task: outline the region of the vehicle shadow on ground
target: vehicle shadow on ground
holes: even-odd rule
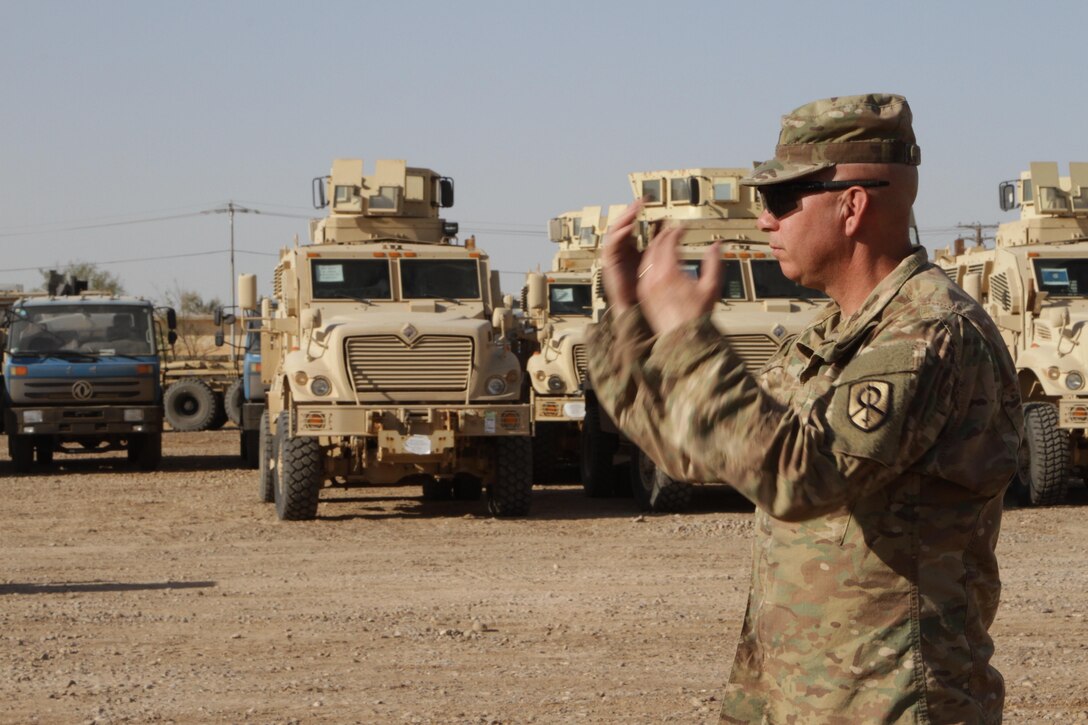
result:
[[[494,518],[487,510],[486,501],[426,500],[418,495],[367,495],[367,488],[326,489],[323,493],[317,519],[326,521],[355,520],[454,518]],[[640,511],[631,497],[588,498],[579,484],[538,486],[534,488],[531,513],[526,517],[533,520],[564,520],[633,518],[640,515],[653,516],[674,515],[670,513],[652,513]],[[751,503],[726,486],[699,486],[694,490],[691,506],[678,515],[716,513],[751,513],[754,509]]]
[[[134,475],[154,474],[160,472],[194,471],[251,470],[239,456],[225,455],[185,455],[179,456],[165,455],[158,469],[154,471],[144,471],[128,461],[123,453],[103,455],[56,454],[52,463],[46,464],[35,463],[30,471],[25,473],[16,472],[10,460],[0,463],[4,472],[10,476],[49,476],[67,473],[130,473]]]
[[[76,582],[41,584],[19,583],[0,584],[0,595],[21,594],[89,593],[102,592],[143,591],[210,588],[218,585],[213,581],[170,581],[166,582]]]

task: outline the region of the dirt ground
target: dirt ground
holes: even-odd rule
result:
[[[14,723],[332,723],[713,722],[743,615],[750,558],[751,508],[725,489],[702,488],[691,514],[637,516],[629,500],[589,500],[574,486],[539,487],[529,519],[499,520],[486,516],[482,502],[422,502],[418,488],[326,489],[316,522],[280,523],[270,505],[257,502],[256,472],[241,468],[235,430],[212,433],[168,433],[162,472],[134,473],[121,457],[77,458],[59,454],[55,465],[21,477],[0,459],[0,479],[6,502],[0,515],[0,721]],[[1000,544],[1005,594],[993,632],[1007,688],[1006,723],[1088,722],[1088,490],[1078,485],[1068,506],[1007,511]]]

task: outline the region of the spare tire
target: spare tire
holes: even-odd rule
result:
[[[173,383],[166,391],[164,398],[165,418],[174,430],[186,432],[203,431],[209,428],[218,415],[218,399],[209,385],[198,379],[188,378]]]
[[[239,427],[242,425],[242,409],[244,398],[243,379],[239,378],[230,383],[224,394],[224,404],[226,415],[230,422]]]

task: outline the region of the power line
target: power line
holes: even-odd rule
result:
[[[91,229],[114,227],[148,223],[201,216],[204,212],[194,212],[184,214],[145,218],[141,219],[93,224],[77,225],[37,231],[9,232],[0,232],[0,237],[8,237],[31,236],[45,234],[54,234],[62,232],[79,231]]]
[[[84,220],[80,220],[13,227],[0,231],[0,238],[50,234],[151,223],[197,217],[216,212],[219,207],[209,208],[178,214],[139,217],[132,219],[123,219],[112,221],[97,221],[104,219],[111,219],[111,217],[95,217]],[[253,209],[253,213],[258,213],[264,216],[311,220],[314,215],[296,214]]]
[[[206,256],[221,254],[227,254],[229,250],[219,250],[150,257],[133,258],[103,261],[80,262],[97,266],[105,266],[109,265],[184,258]],[[31,267],[11,268],[0,269],[0,273],[30,271],[37,271],[43,269],[49,265],[39,265]]]

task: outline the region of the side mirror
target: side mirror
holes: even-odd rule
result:
[[[314,208],[319,209],[325,208],[328,204],[325,191],[326,183],[328,176],[316,177],[312,180],[312,200]]]
[[[560,242],[563,238],[563,219],[559,218],[554,218],[549,220],[548,231],[550,241],[555,242]]]
[[[446,177],[440,177],[438,180],[438,205],[442,208],[448,208],[454,206],[454,183],[452,178]]]
[[[178,338],[178,334],[173,328],[168,331],[167,339],[170,346],[173,347],[176,342]]]
[[[999,186],[999,205],[1002,211],[1009,211],[1017,208],[1016,199],[1016,181],[1004,181]]]
[[[695,176],[688,177],[689,193],[689,201],[692,206],[700,206],[703,202],[701,198],[701,186],[699,182],[699,178]]]
[[[177,316],[176,311],[172,308],[167,308],[166,313],[167,326],[169,330],[175,330],[177,326]]]
[[[224,334],[222,329],[217,329],[214,336],[214,340],[216,347],[221,347],[224,343]]]

